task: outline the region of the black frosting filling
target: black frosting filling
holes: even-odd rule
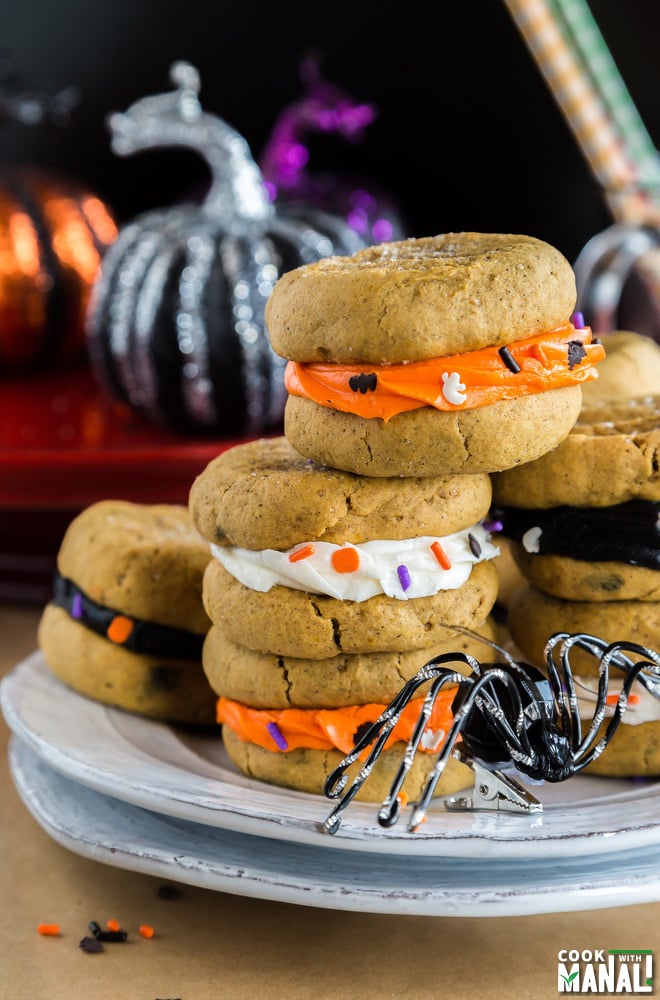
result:
[[[538,554],[553,554],[585,561],[613,561],[660,570],[660,503],[649,501],[630,501],[623,504],[599,508],[584,508],[561,506],[544,510],[507,507],[494,507],[489,517],[501,523],[503,536],[521,542],[527,531],[535,527],[542,529],[538,541]]]
[[[72,581],[58,574],[55,579],[53,603],[62,608],[76,621],[110,641],[107,632],[113,621],[118,617],[130,619],[133,626],[126,640],[117,644],[134,652],[155,655],[161,657],[195,660],[201,660],[202,648],[205,636],[168,626],[132,618],[124,613],[109,608],[94,601]]]

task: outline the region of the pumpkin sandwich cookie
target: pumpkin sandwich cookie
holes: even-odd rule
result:
[[[576,297],[575,279],[569,263],[556,249],[534,237],[498,234],[457,233],[377,245],[347,257],[333,257],[289,271],[278,280],[266,305],[266,322],[274,350],[288,360],[285,377],[287,392],[284,432],[295,448],[318,462],[367,476],[427,476],[500,471],[534,459],[553,448],[567,435],[581,411],[581,385],[598,375],[594,367],[605,355],[574,309]]]
[[[492,638],[493,628],[488,618],[497,593],[497,574],[492,562],[497,553],[483,520],[490,508],[490,478],[484,474],[398,479],[363,477],[329,468],[301,456],[284,437],[239,445],[213,460],[191,487],[189,506],[196,527],[211,543],[212,559],[204,574],[203,598],[212,626],[204,643],[203,663],[209,682],[218,695],[218,715],[227,752],[240,770],[269,782],[321,794],[325,777],[362,724],[378,714],[419,667],[440,652],[475,647],[454,627],[462,626]],[[469,774],[457,763],[438,790],[440,794],[469,785]],[[398,766],[404,746],[401,729],[389,754],[390,767]],[[431,760],[418,764],[408,793],[422,784]],[[438,719],[428,724],[445,733]],[[378,797],[380,785],[366,793]]]
[[[508,625],[515,643],[531,662],[543,665],[546,639],[556,632],[586,632],[609,642],[633,641],[655,650],[660,649],[660,481],[658,457],[660,450],[660,396],[617,402],[601,402],[585,408],[569,436],[549,454],[530,464],[492,476],[495,502],[492,514],[498,518],[526,584],[515,591],[508,606]],[[612,747],[597,764],[599,773],[660,774],[660,706],[645,691],[631,696],[631,706],[623,717],[625,737],[616,736]],[[572,656],[582,683],[592,693],[597,682],[595,661],[586,653],[575,649]],[[630,739],[637,752],[621,753]],[[632,701],[641,699],[641,708],[633,710]],[[641,723],[652,724],[646,731]]]
[[[38,629],[38,641],[48,666],[65,684],[88,697],[144,716],[183,723],[209,725],[215,720],[215,698],[201,666],[202,644],[210,624],[202,603],[202,577],[210,558],[209,546],[194,528],[184,505],[146,505],[108,500],[89,506],[70,523],[60,546],[54,596],[44,610]]]

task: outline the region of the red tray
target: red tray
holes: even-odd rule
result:
[[[81,509],[101,499],[123,499],[147,503],[186,503],[192,481],[217,454],[247,439],[211,439],[186,437],[153,427],[107,396],[86,366],[70,370],[0,381],[0,598],[43,601],[49,598],[56,554],[67,525]]]

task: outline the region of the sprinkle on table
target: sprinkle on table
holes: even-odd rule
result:
[[[117,644],[122,644],[126,642],[134,628],[134,622],[125,616],[121,615],[116,615],[107,627],[106,634],[109,640]]]
[[[150,925],[145,923],[141,923],[138,928],[138,933],[144,938],[149,939],[153,938],[155,933],[154,928]]]
[[[436,559],[443,569],[448,570],[452,569],[452,564],[444,550],[437,540],[432,543],[430,547]]]
[[[99,953],[104,951],[103,944],[94,936],[84,936],[79,943],[79,948],[85,952],[90,953]]]
[[[43,936],[59,936],[60,932],[60,928],[59,924],[53,923],[39,923],[37,929],[38,933]]]

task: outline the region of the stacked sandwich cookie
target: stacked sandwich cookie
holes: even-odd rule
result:
[[[111,500],[94,503],[75,518],[65,533],[58,555],[58,572],[52,600],[45,607],[38,629],[38,642],[49,668],[66,684],[87,697],[146,717],[196,725],[211,725],[215,718],[215,697],[201,666],[202,645],[210,624],[202,603],[202,578],[210,558],[209,546],[193,527],[186,506],[141,504]]]
[[[656,651],[660,649],[660,395],[618,402],[600,401],[585,407],[570,435],[556,449],[536,461],[492,477],[496,510],[505,534],[513,540],[513,553],[527,584],[516,591],[510,601],[508,623],[514,641],[529,660],[542,665],[546,638],[556,632],[581,632],[597,636],[608,642],[631,641]],[[611,748],[591,768],[603,774],[638,775],[660,774],[660,714],[657,701],[637,684]],[[598,684],[598,661],[586,653],[575,649],[571,657],[581,699],[592,704]],[[623,674],[613,669],[610,690],[613,696],[620,689]]]
[[[306,791],[322,792],[325,779],[411,676],[437,654],[467,651],[484,660],[488,648],[478,639],[467,640],[461,628],[493,635],[489,614],[497,597],[496,549],[486,523],[492,497],[490,473],[538,457],[567,436],[580,411],[581,383],[590,379],[603,352],[588,330],[570,323],[576,289],[571,268],[557,250],[529,237],[465,234],[387,244],[346,258],[334,258],[287,273],[277,284],[267,304],[267,324],[275,350],[288,360],[285,437],[241,445],[216,458],[193,484],[189,505],[195,526],[212,544],[213,558],[204,576],[204,602],[213,625],[204,646],[203,666],[216,693],[226,750],[238,768],[256,778]],[[418,793],[451,724],[454,691],[446,691],[429,723],[404,791],[411,798]],[[361,796],[380,801],[400,763],[422,703],[418,698],[403,715]],[[435,792],[445,794],[471,784],[470,771],[453,759]]]

